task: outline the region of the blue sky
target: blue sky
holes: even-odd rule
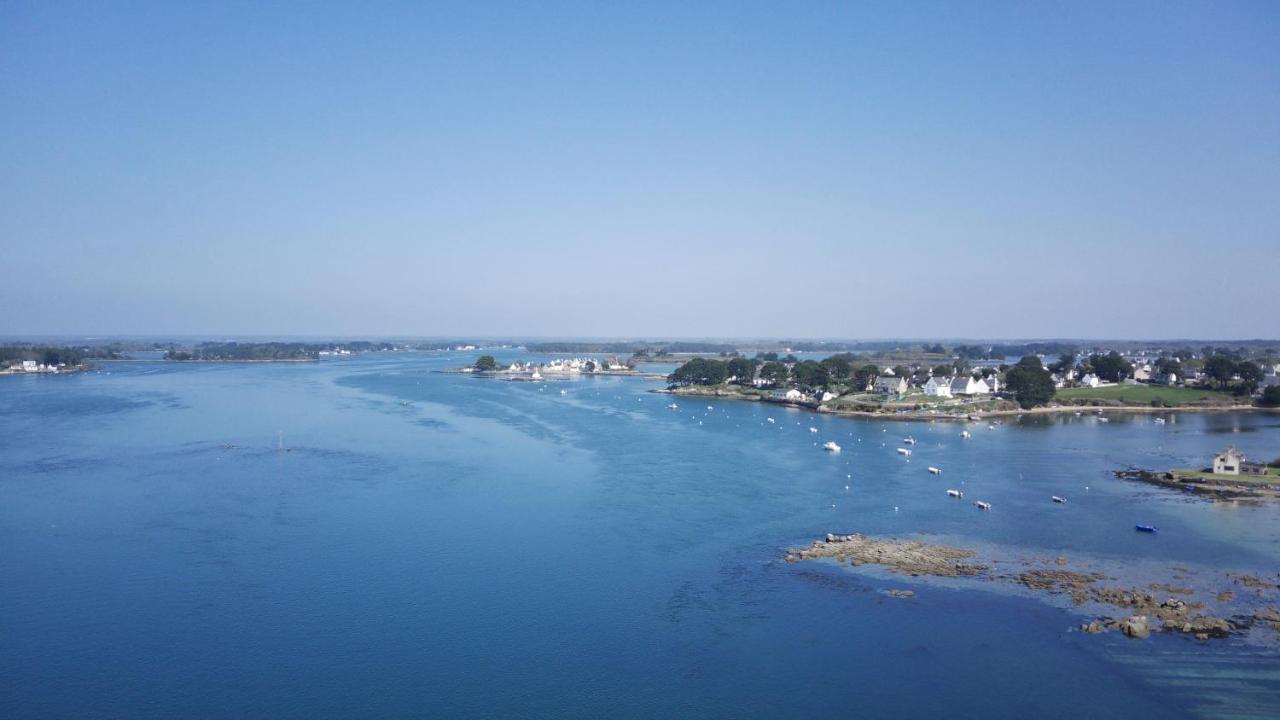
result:
[[[0,14],[0,333],[48,333],[892,337],[1280,337],[1280,3],[457,3],[1,3]]]

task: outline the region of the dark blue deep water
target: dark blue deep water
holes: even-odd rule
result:
[[[1198,465],[1227,443],[1264,459],[1280,455],[1280,416],[1180,415],[1159,426],[1148,417],[1023,419],[961,439],[958,425],[884,423],[828,417],[752,403],[681,400],[678,412],[644,380],[605,377],[538,385],[432,372],[472,361],[462,354],[378,354],[319,363],[238,365],[105,364],[100,372],[71,377],[0,377],[0,718],[691,717],[1280,717],[1280,648],[1268,629],[1209,644],[1165,634],[1143,641],[1073,631],[1085,616],[1067,605],[992,583],[917,580],[814,563],[786,564],[784,551],[832,531],[929,537],[1009,556],[1066,556],[1113,572],[1158,573],[1177,565],[1210,585],[1228,571],[1273,574],[1280,569],[1280,511],[1274,506],[1213,504],[1110,477],[1115,467]],[[893,452],[907,433],[921,440],[910,463]],[[967,502],[947,501],[943,489],[964,482]],[[1160,526],[1156,537],[1133,533],[1135,521]],[[830,438],[845,448],[834,457],[816,447]],[[913,589],[913,599],[887,598],[889,588]],[[995,504],[984,514],[967,501],[979,497]]]

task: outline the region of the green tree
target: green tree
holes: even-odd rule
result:
[[[1236,374],[1240,379],[1240,383],[1237,389],[1238,394],[1246,395],[1251,394],[1256,390],[1263,377],[1263,371],[1256,363],[1245,360],[1237,363],[1236,368]]]
[[[1106,355],[1093,354],[1089,358],[1089,364],[1092,368],[1094,373],[1102,380],[1117,383],[1133,374],[1133,366],[1116,351],[1112,351]]]
[[[737,384],[744,385],[751,385],[755,375],[757,361],[741,357],[735,357],[727,362],[726,367],[728,376],[736,379]]]
[[[668,381],[674,386],[693,385],[715,385],[723,383],[728,376],[726,363],[718,360],[698,358],[693,358],[678,368],[668,377]]]
[[[1258,404],[1267,407],[1280,407],[1280,385],[1270,385],[1264,389]]]
[[[868,364],[859,368],[854,374],[853,384],[856,391],[864,391],[873,384],[880,372],[879,368],[876,365]]]
[[[775,386],[784,384],[789,380],[790,371],[784,363],[775,360],[766,362],[761,367],[759,374],[761,379]]]
[[[1206,360],[1204,364],[1204,372],[1210,379],[1218,384],[1220,388],[1226,389],[1237,372],[1237,363],[1225,355],[1214,355]]]
[[[852,369],[848,361],[844,358],[837,355],[822,360],[820,364],[827,373],[831,380],[839,382],[849,377]]]
[[[1062,374],[1073,368],[1077,359],[1075,353],[1068,352],[1061,355],[1058,362],[1052,365],[1050,368],[1051,372]]]
[[[936,377],[950,377],[954,371],[953,365],[949,364],[940,364],[933,368],[932,374]]]
[[[496,359],[491,355],[483,355],[477,359],[474,365],[475,370],[480,371],[494,371],[497,367]]]
[[[1049,371],[1045,369],[1037,356],[1025,356],[1006,373],[1006,387],[1022,408],[1027,409],[1046,403],[1054,397],[1055,389]]]
[[[1180,376],[1184,373],[1181,362],[1171,357],[1160,357],[1155,364],[1155,370],[1158,375],[1167,375],[1172,374]]]
[[[792,377],[797,384],[807,389],[814,390],[824,387],[829,384],[830,378],[826,369],[816,361],[806,360],[795,364],[792,370]]]

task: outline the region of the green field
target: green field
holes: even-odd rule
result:
[[[1205,389],[1146,385],[1118,385],[1098,388],[1073,388],[1061,389],[1056,392],[1055,398],[1061,401],[1069,402],[1075,400],[1106,400],[1135,405],[1149,405],[1156,400],[1171,405],[1212,405],[1235,404],[1248,402],[1229,394]]]
[[[1270,485],[1280,480],[1280,468],[1268,467],[1266,475],[1259,476],[1255,475],[1237,475],[1217,474],[1196,469],[1175,469],[1171,471],[1180,479],[1198,479],[1206,481],[1242,484]]]

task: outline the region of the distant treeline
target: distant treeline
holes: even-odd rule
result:
[[[529,351],[539,353],[642,355],[659,356],[684,353],[729,354],[736,353],[738,348],[733,344],[723,343],[681,341],[656,342],[629,341],[631,342],[552,342],[532,343],[525,346]]]
[[[165,353],[165,359],[183,361],[191,360],[202,361],[245,361],[300,360],[317,359],[321,351],[328,351],[340,348],[353,352],[383,351],[395,349],[395,345],[385,342],[351,341],[340,343],[264,342],[205,342],[188,349],[173,347]]]
[[[0,366],[6,366],[23,361],[29,360],[48,365],[64,364],[68,366],[82,365],[88,359],[119,359],[121,356],[116,345],[92,346],[49,345],[14,343],[0,346]]]

